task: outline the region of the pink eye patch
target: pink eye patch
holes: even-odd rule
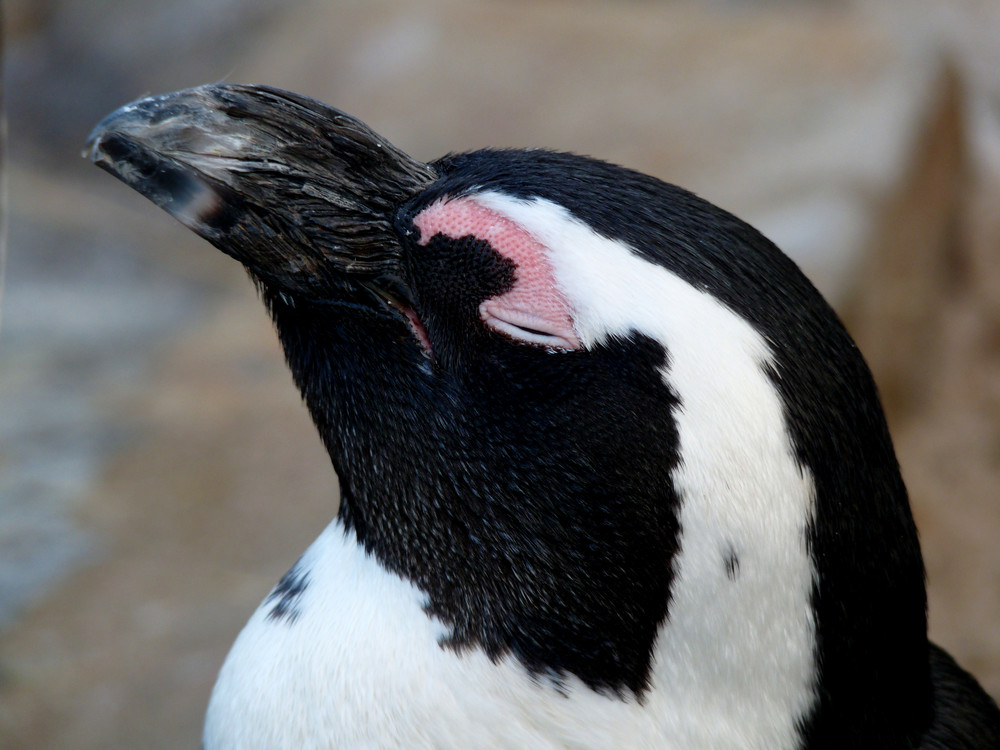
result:
[[[480,318],[492,329],[522,342],[562,349],[579,349],[582,345],[574,329],[569,303],[556,285],[554,274],[546,256],[544,247],[514,222],[468,198],[450,199],[444,198],[433,203],[414,218],[414,223],[421,233],[419,244],[424,245],[437,234],[456,239],[471,236],[486,242],[497,252],[515,264],[515,281],[513,287],[501,295],[485,300],[479,307]]]

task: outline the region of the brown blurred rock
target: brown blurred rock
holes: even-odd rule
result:
[[[927,355],[940,349],[944,338],[942,308],[961,282],[962,253],[959,222],[962,201],[968,193],[965,105],[959,73],[953,66],[944,65],[928,111],[924,116],[903,176],[882,209],[851,300],[844,304],[852,332],[877,378],[885,408],[895,416],[909,411],[926,398],[939,362]]]
[[[977,676],[992,695],[1000,695],[1000,546],[996,542],[1000,521],[1000,212],[1000,179],[977,157],[967,119],[971,104],[955,67],[947,67],[941,79],[935,105],[929,113],[903,181],[888,202],[851,304],[848,321],[880,384],[922,540],[928,576],[931,635]]]

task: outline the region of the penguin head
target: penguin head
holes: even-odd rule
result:
[[[719,677],[794,682],[788,698],[799,723],[820,737],[862,704],[871,716],[903,712],[927,682],[918,654],[926,649],[922,568],[913,524],[874,384],[860,354],[828,305],[789,259],[753,228],[689,192],[634,171],[586,157],[541,150],[483,150],[420,164],[352,117],[307,98],[263,87],[220,85],[188,90],[131,104],[106,118],[91,136],[90,157],[244,265],[262,290],[293,373],[341,479],[341,518],[385,567],[414,582],[427,596],[427,612],[447,626],[443,647],[483,649],[493,659],[514,657],[534,674],[640,699],[654,686],[657,660],[676,666],[669,679],[683,686],[698,663]]]

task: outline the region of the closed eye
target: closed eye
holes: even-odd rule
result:
[[[561,350],[572,350],[580,348],[580,342],[572,330],[554,323],[545,318],[524,310],[516,309],[492,299],[485,302],[480,306],[480,314],[485,324],[492,329],[518,342]]]
[[[534,329],[521,326],[516,327],[523,333],[532,336],[541,337],[545,337],[549,335],[542,331]]]

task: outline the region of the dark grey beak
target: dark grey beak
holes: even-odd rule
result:
[[[342,286],[344,274],[367,277],[394,276],[399,256],[399,242],[392,224],[398,208],[436,179],[432,168],[407,156],[355,118],[312,99],[274,88],[237,85],[209,85],[139,100],[116,111],[97,124],[88,141],[83,155],[123,181],[226,253],[243,263],[254,276],[281,292],[321,297]]]

